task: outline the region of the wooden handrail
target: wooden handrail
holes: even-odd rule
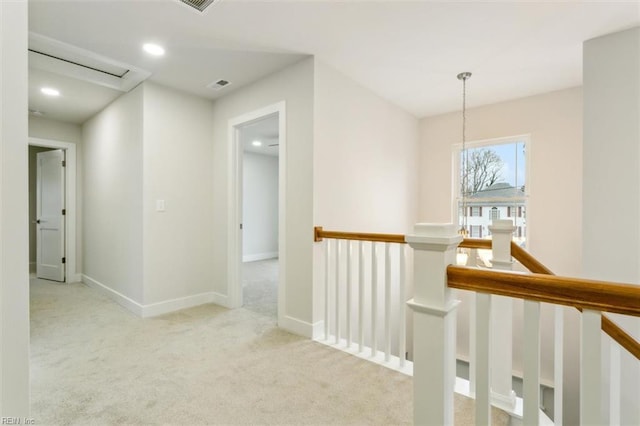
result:
[[[616,324],[605,315],[603,313],[601,321],[601,329],[626,350],[640,360],[640,342],[636,341],[633,337]],[[555,275],[552,271],[536,259],[529,253],[513,242],[511,242],[511,255],[531,272],[534,273],[549,275]]]
[[[526,268],[531,272],[534,273],[550,275],[555,275],[552,271],[540,262],[528,252],[522,248],[512,241],[511,244],[511,255]]]
[[[496,294],[511,297],[594,310],[636,316],[640,316],[640,287],[629,284],[617,284],[599,281],[579,279],[532,273],[528,274],[517,272],[488,270],[450,265],[447,269],[448,287],[484,293]]]
[[[620,345],[639,360],[640,360],[640,344],[629,334],[613,322],[606,316],[602,315],[602,320],[601,329]]]
[[[459,247],[463,248],[478,249],[484,249],[491,250],[492,246],[492,240],[484,239],[480,239],[466,238],[460,243]]]
[[[323,238],[348,240],[371,241],[377,242],[398,243],[406,243],[404,235],[398,234],[388,234],[366,233],[343,232],[333,231],[324,231],[322,227],[314,227],[314,241],[318,242],[323,240]]]

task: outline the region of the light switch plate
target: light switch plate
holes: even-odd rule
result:
[[[156,211],[159,212],[165,212],[165,200],[156,200]]]

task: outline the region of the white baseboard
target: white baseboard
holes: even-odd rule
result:
[[[94,288],[102,292],[108,296],[122,306],[133,313],[141,317],[143,316],[143,306],[137,302],[103,284],[92,278],[88,276],[83,274],[82,277],[82,281],[90,287]]]
[[[212,303],[222,306],[229,309],[232,309],[233,307],[231,304],[229,296],[219,293],[215,292],[211,292],[212,296],[211,304]]]
[[[324,319],[313,324],[312,337],[310,338],[314,339],[318,339],[322,336],[324,336]]]
[[[213,292],[208,292],[164,301],[146,305],[141,304],[86,275],[82,275],[82,281],[90,287],[97,289],[108,296],[122,306],[136,315],[145,318],[161,315],[188,308],[209,303],[215,303],[226,307],[226,301],[227,297]]]
[[[513,412],[515,408],[516,404],[516,393],[512,390],[510,394],[508,395],[499,394],[493,391],[490,392],[491,402],[492,405],[501,409],[507,412]]]
[[[146,318],[161,315],[180,310],[197,306],[204,304],[211,303],[215,300],[213,291],[204,293],[178,298],[160,302],[146,305],[142,305],[142,317]]]
[[[269,259],[278,258],[279,254],[277,251],[275,252],[269,252],[265,253],[251,254],[243,255],[243,262],[249,262]]]
[[[66,282],[69,283],[83,282],[83,275],[80,273],[75,273],[77,274],[73,274],[69,277],[68,278]]]
[[[284,316],[278,319],[278,326],[283,329],[294,334],[309,338],[315,338],[312,336],[318,336],[322,333],[323,325],[323,321],[320,321],[313,324],[308,322],[304,321],[288,316]]]

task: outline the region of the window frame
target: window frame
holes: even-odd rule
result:
[[[525,220],[524,226],[526,230],[525,248],[528,248],[529,242],[528,234],[530,236],[528,220],[531,214],[530,207],[531,175],[531,159],[533,146],[530,133],[518,135],[470,141],[465,143],[467,149],[483,148],[498,145],[520,143],[524,143],[527,155],[525,157],[525,173],[524,210],[527,215],[521,215],[522,211],[521,205],[517,210],[514,216],[507,217],[504,219],[514,219],[514,226],[518,227],[517,223],[517,219],[522,218]],[[461,201],[460,186],[460,172],[461,166],[460,161],[460,157],[462,150],[462,143],[457,143],[452,145],[452,167],[451,210],[452,223],[458,224],[459,211],[458,202]],[[488,198],[485,200],[489,203],[504,200]]]

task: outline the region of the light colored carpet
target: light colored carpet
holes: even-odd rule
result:
[[[31,283],[31,359],[32,417],[41,425],[96,425],[189,424],[198,425],[233,424],[410,424],[412,416],[412,378],[277,329],[274,318],[243,309],[229,310],[213,305],[206,305],[151,319],[138,318],[96,291],[82,284],[60,284],[33,279]],[[470,424],[463,397],[457,399],[457,425]]]
[[[268,259],[266,260],[243,263],[242,269],[243,279],[243,296],[244,308],[253,312],[274,318],[277,318],[277,295],[279,272],[279,264],[278,259]]]

